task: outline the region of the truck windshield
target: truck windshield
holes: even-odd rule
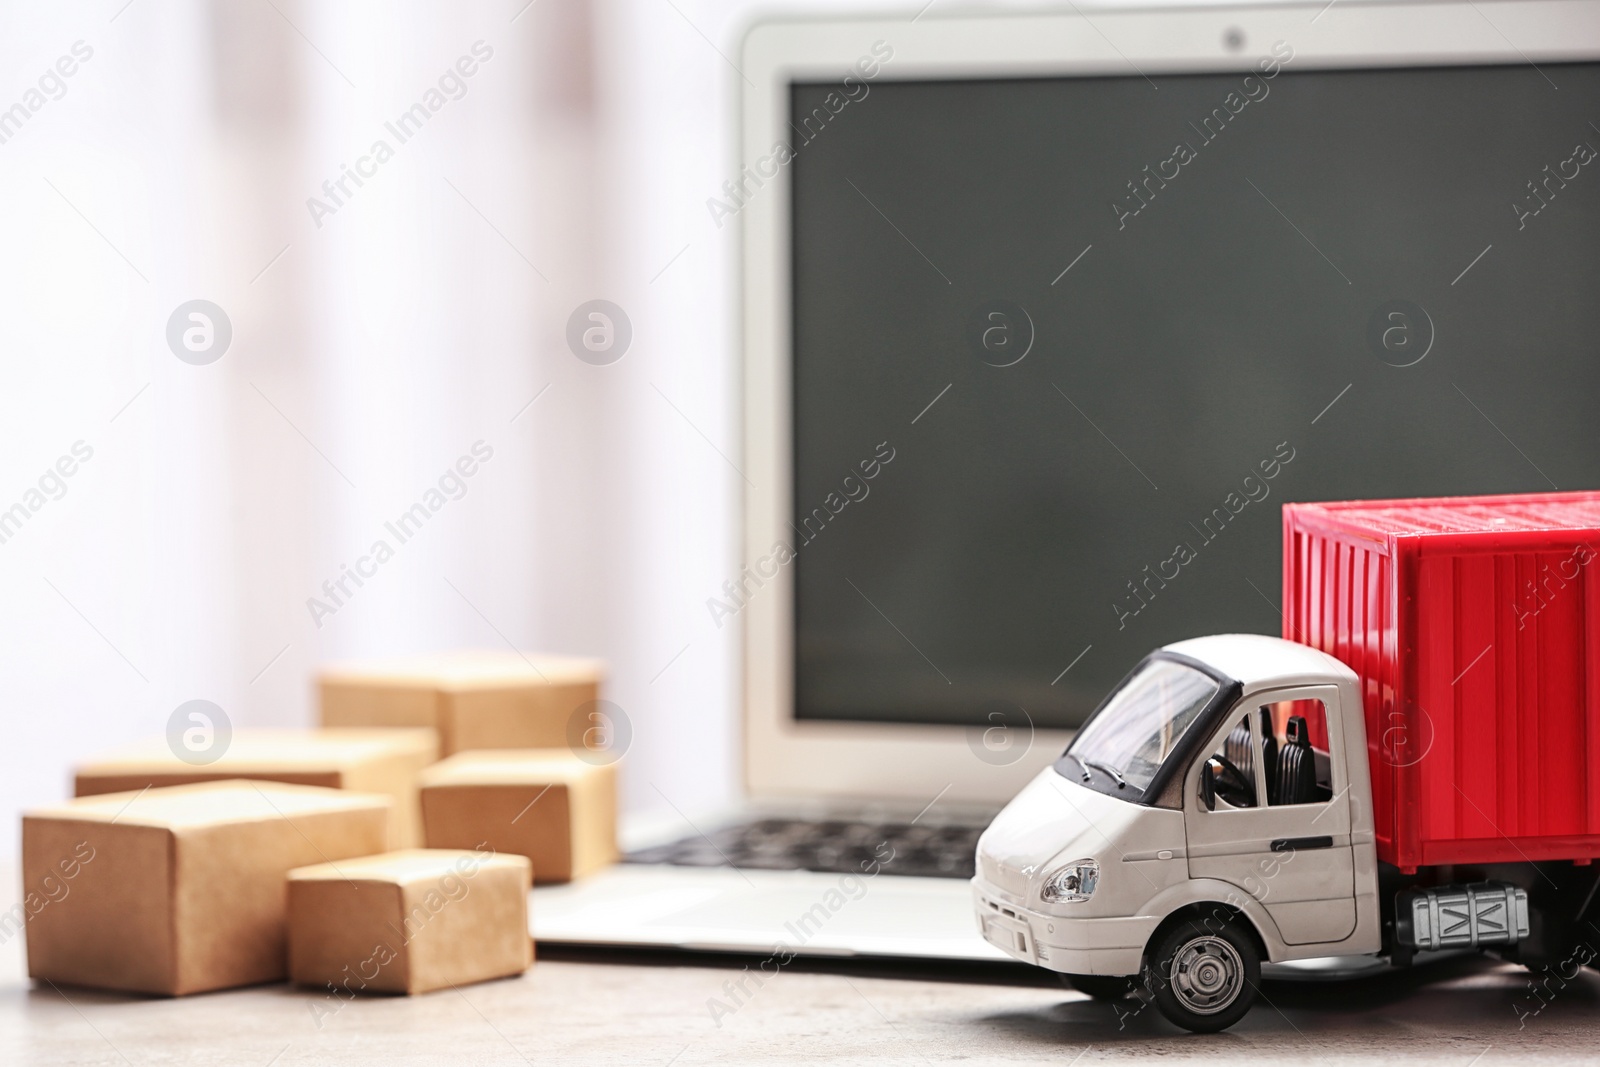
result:
[[[1177,748],[1183,736],[1219,691],[1220,683],[1201,671],[1171,659],[1152,659],[1119,688],[1072,742],[1058,767],[1065,775],[1077,774],[1099,791],[1114,795],[1136,789],[1128,799],[1137,799],[1147,790],[1163,761]]]

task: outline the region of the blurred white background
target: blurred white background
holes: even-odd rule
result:
[[[27,516],[0,546],[0,683],[6,723],[0,829],[14,855],[20,809],[70,794],[70,767],[93,750],[162,731],[177,704],[200,697],[221,705],[236,726],[313,725],[312,670],[328,660],[470,646],[596,654],[611,664],[606,696],[627,711],[635,732],[624,784],[628,808],[699,807],[725,799],[737,785],[735,627],[713,628],[704,604],[735,571],[738,487],[736,393],[735,226],[715,227],[705,204],[729,175],[737,42],[751,15],[736,4],[687,0],[314,3],[309,0],[117,0],[88,6],[11,2],[1,5],[0,73],[0,232],[0,512],[21,502]],[[494,458],[336,613],[317,625],[306,605],[479,440]],[[579,304],[598,297],[618,303],[632,320],[633,344],[617,364],[592,367],[566,348],[565,321]],[[178,360],[165,342],[169,315],[193,298],[219,304],[234,330],[224,357],[201,367]],[[404,145],[386,130],[479,43],[493,52]],[[333,212],[316,219],[306,203],[383,138],[395,153]],[[80,441],[93,455],[59,483],[45,474]],[[50,76],[77,49],[71,77]]]

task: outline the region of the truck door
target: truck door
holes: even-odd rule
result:
[[[1253,693],[1235,707],[1187,775],[1185,813],[1188,864],[1191,877],[1220,879],[1263,903],[1286,944],[1298,946],[1341,941],[1354,933],[1356,918],[1351,820],[1338,688],[1315,686]]]

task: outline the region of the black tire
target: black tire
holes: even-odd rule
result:
[[[1179,921],[1159,935],[1147,956],[1146,982],[1156,1006],[1169,1021],[1190,1032],[1207,1033],[1224,1030],[1243,1017],[1255,1001],[1260,980],[1260,956],[1253,935],[1240,920],[1198,919]]]
[[[1061,974],[1061,978],[1064,984],[1097,1000],[1117,1001],[1129,998],[1140,988],[1141,980],[1139,976],[1081,975]]]

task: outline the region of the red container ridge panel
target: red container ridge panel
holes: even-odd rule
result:
[[[1600,583],[1590,564],[1600,556],[1600,492],[1284,505],[1284,636],[1326,651],[1351,667],[1360,677],[1380,860],[1408,870],[1429,865],[1600,857]]]

